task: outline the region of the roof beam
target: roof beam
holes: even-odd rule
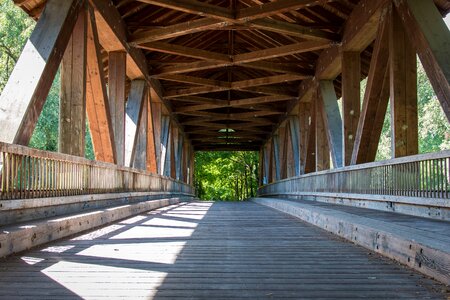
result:
[[[202,16],[206,16],[218,19],[225,20],[234,20],[234,15],[232,11],[228,9],[218,6],[194,0],[138,0],[141,2],[154,5],[187,13]]]
[[[339,35],[321,30],[313,29],[303,26],[287,22],[285,22],[273,19],[262,19],[249,22],[248,25],[250,27],[264,30],[283,34],[293,36],[304,38],[309,40],[324,41],[337,41],[340,39]]]
[[[195,33],[203,31],[221,28],[229,26],[230,22],[219,20],[212,18],[202,18],[202,19],[191,21],[189,21],[165,27],[142,32],[134,35],[131,40],[131,44],[134,45],[157,41],[176,37]]]
[[[236,55],[234,57],[234,63],[246,63],[263,60],[290,55],[319,50],[327,48],[332,45],[328,42],[308,41],[306,42],[297,43],[284,46],[277,47]]]
[[[231,56],[219,53],[212,52],[200,49],[171,44],[162,42],[153,42],[139,45],[137,46],[143,49],[160,52],[168,54],[181,56],[210,61],[231,62],[232,60]]]
[[[305,7],[315,5],[321,2],[326,2],[323,0],[277,0],[279,1],[271,2],[267,3],[242,9],[237,12],[236,19],[239,20],[246,20],[246,21],[263,18],[293,10],[297,10]]]
[[[286,74],[282,75],[277,75],[268,77],[258,78],[233,82],[231,84],[231,88],[234,89],[244,88],[257,86],[268,85],[286,82],[291,81],[302,80],[307,78],[310,76],[302,76],[289,74]]]
[[[237,21],[227,21],[210,18],[203,18],[198,20],[190,21],[168,26],[161,28],[152,29],[142,32],[136,34],[131,38],[130,43],[135,46],[142,44],[176,37],[208,30],[222,29],[230,26],[237,25],[244,29],[248,29],[253,28],[299,37],[310,40],[325,41],[336,41],[340,39],[339,35],[332,33],[295,24],[276,20],[256,20],[244,23]]]
[[[199,85],[211,86],[230,87],[230,83],[222,81],[203,78],[191,76],[175,74],[171,74],[173,75],[163,75],[159,77],[159,79],[177,82]]]

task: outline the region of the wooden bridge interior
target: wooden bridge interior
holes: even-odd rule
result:
[[[443,19],[450,11],[449,0],[11,0],[37,23],[0,97],[0,297],[44,299],[159,298],[227,299],[302,298],[447,299],[450,295],[450,150],[419,155],[418,136],[417,61],[421,62],[445,114],[450,122],[450,32]],[[195,202],[194,177],[195,151],[259,151],[259,196],[246,203]],[[59,153],[33,149],[28,146],[57,71],[61,75]],[[392,160],[374,162],[388,106],[391,120]],[[89,126],[96,160],[92,161],[85,158],[85,126]]]

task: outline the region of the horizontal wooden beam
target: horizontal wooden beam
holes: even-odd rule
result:
[[[181,56],[210,61],[227,62],[232,62],[232,58],[227,55],[194,48],[188,47],[172,44],[161,42],[152,42],[149,43],[138,45],[138,47],[147,50],[155,51],[164,53],[168,54]]]
[[[308,52],[325,49],[330,47],[332,45],[328,42],[318,41],[308,41],[304,42],[296,43],[289,45],[271,48],[266,49],[242,54],[235,55],[233,61],[237,63],[245,63],[263,60],[290,55]]]
[[[157,41],[195,33],[203,31],[227,27],[231,23],[229,22],[212,18],[203,18],[197,20],[189,21],[161,28],[153,29],[135,34],[130,40],[131,45],[135,45]]]
[[[325,1],[315,0],[279,0],[274,2],[270,2],[263,4],[242,9],[237,12],[236,17],[237,20],[243,20],[247,21],[252,20],[259,19],[282,13],[289,11],[296,10],[309,6],[315,5],[319,3]]]
[[[232,11],[228,9],[219,6],[213,5],[207,3],[194,0],[138,0],[141,2],[170,9],[181,11],[186,13],[193,14],[201,16],[206,16],[218,19],[227,20],[234,20],[234,15]]]
[[[177,82],[192,84],[198,85],[213,86],[225,87],[229,88],[230,86],[231,85],[227,82],[216,80],[198,77],[184,75],[176,74],[173,74],[169,75],[163,75],[159,77],[159,79]]]
[[[233,65],[233,63],[229,62],[205,61],[197,61],[199,62],[187,63],[180,64],[174,65],[164,66],[155,70],[153,73],[152,77],[157,78],[162,75],[173,74],[179,74],[198,71],[219,68]]]
[[[302,80],[308,78],[309,76],[294,75],[290,74],[287,74],[283,75],[277,75],[268,77],[258,78],[233,82],[231,84],[231,88],[234,89],[244,88],[264,85],[268,85],[286,82],[293,81]]]
[[[256,20],[248,23],[248,27],[260,29],[268,31],[275,32],[287,35],[294,36],[310,40],[323,41],[336,41],[340,40],[339,35],[332,33],[303,26],[292,23],[286,22],[281,21],[273,19],[263,19],[259,20]]]

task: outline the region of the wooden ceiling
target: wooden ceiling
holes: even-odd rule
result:
[[[196,150],[213,150],[222,149],[257,150],[276,128],[287,116],[288,109],[298,96],[300,83],[315,74],[316,61],[322,51],[341,41],[343,26],[359,0],[112,0],[128,29],[128,43],[144,52],[148,62],[151,76],[160,82],[163,96]],[[41,0],[16,0],[14,1],[36,19],[39,15],[46,2]],[[372,49],[370,45],[362,54],[362,77],[367,75]],[[443,15],[450,10],[449,0],[435,0]],[[340,76],[335,81],[336,93],[340,96]]]

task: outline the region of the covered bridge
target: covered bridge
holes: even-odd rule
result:
[[[417,57],[421,61],[446,116],[450,120],[450,33],[443,19],[450,10],[449,0],[13,0],[37,23],[0,98],[0,258],[0,294],[0,298],[177,298],[303,298],[445,299],[449,297],[450,269],[450,151],[418,154]],[[242,150],[260,151],[259,197],[244,203],[195,202],[193,184],[194,155],[196,151]],[[61,74],[59,153],[38,150],[27,147],[58,69]],[[392,160],[374,162],[387,110],[391,118]],[[86,124],[91,132],[96,161],[84,159]]]

